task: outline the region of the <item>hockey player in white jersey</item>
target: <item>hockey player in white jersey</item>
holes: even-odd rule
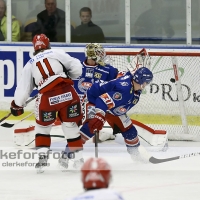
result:
[[[34,52],[34,57],[27,62],[22,71],[21,78],[17,85],[14,96],[14,99],[11,103],[11,113],[15,116],[23,115],[25,102],[35,87],[37,87],[39,93],[35,103],[35,114],[36,122],[35,129],[36,133],[35,138],[35,144],[39,157],[39,161],[36,165],[38,173],[43,172],[43,167],[47,165],[48,153],[51,143],[50,133],[53,122],[54,123],[57,113],[62,123],[62,129],[67,138],[68,145],[71,151],[75,152],[76,158],[74,165],[75,168],[83,163],[82,153],[82,143],[79,128],[82,118],[82,114],[79,96],[74,88],[72,79],[79,77],[82,73],[82,66],[79,60],[70,56],[62,50],[56,49],[51,49],[49,39],[43,34],[34,36],[33,40]]]
[[[110,166],[104,159],[100,158],[89,158],[84,164],[81,169],[81,177],[83,185],[83,187],[85,190],[85,192],[73,198],[67,199],[65,200],[116,200],[123,200],[123,197],[117,192],[113,190],[108,188],[111,180],[111,168]]]

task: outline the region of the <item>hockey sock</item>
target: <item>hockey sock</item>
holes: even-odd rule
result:
[[[51,139],[50,135],[41,134],[37,133],[35,136],[35,146],[36,148],[40,148],[45,147],[50,148],[51,143]]]

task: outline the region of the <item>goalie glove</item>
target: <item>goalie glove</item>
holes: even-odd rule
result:
[[[11,103],[11,105],[10,109],[13,116],[19,116],[23,114],[24,112],[24,111],[23,107],[18,106],[16,105],[14,99]]]
[[[102,129],[105,122],[105,116],[101,115],[103,114],[98,113],[93,117],[95,118],[92,118],[89,122],[88,126],[91,133],[94,133],[95,129],[96,130],[98,131]]]

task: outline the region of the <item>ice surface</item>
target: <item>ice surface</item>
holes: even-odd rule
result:
[[[182,159],[160,164],[145,164],[133,162],[127,152],[124,146],[114,141],[106,141],[106,142],[99,144],[99,157],[102,157],[109,162],[113,169],[113,176],[110,188],[120,191],[125,200],[191,200],[200,200],[200,156]],[[2,165],[6,163],[16,163],[14,162],[25,163],[27,160],[29,164],[37,162],[37,156],[30,159],[26,159],[22,157],[19,159],[6,158],[5,154],[2,158],[2,152],[15,153],[19,150],[30,153],[35,151],[32,149],[21,147],[15,147],[13,143],[13,133],[14,127],[8,129],[0,127],[0,156],[0,200],[63,200],[71,196],[73,196],[83,192],[79,171],[73,170],[71,161],[68,171],[62,173],[57,164],[57,160],[50,156],[50,167],[42,174],[37,174],[33,166],[27,166],[21,167],[17,166],[11,167]],[[151,155],[159,158],[163,158],[185,154],[193,152],[200,152],[200,142],[169,142],[169,148],[167,152],[157,151],[149,147],[144,142],[140,141],[148,150]],[[95,156],[94,145],[92,141],[88,141],[85,146],[84,153],[84,159]],[[64,147],[66,143],[64,139],[60,138],[61,139],[52,142],[52,148],[53,152],[60,152]],[[25,122],[20,124],[17,126],[26,128],[30,124],[34,125],[33,122]]]

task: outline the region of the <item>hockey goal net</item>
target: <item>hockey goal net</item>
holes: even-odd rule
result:
[[[200,141],[200,89],[199,82],[200,72],[199,68],[200,64],[200,52],[190,52],[186,51],[178,52],[172,52],[165,50],[161,52],[155,51],[149,49],[148,52],[151,58],[151,69],[154,75],[154,78],[152,83],[146,87],[141,96],[139,103],[130,110],[128,114],[129,114],[131,118],[147,125],[154,129],[163,129],[167,131],[169,141],[170,140],[177,140]],[[134,50],[118,52],[112,52],[108,50],[106,52],[110,59],[110,63],[121,71],[128,71],[127,66],[135,63],[136,56],[140,50]]]

